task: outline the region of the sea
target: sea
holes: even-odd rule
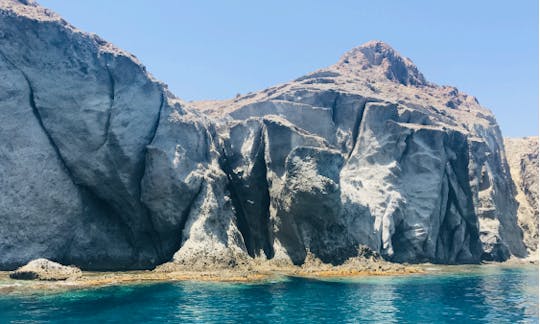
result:
[[[518,266],[474,266],[442,268],[435,266],[425,274],[397,276],[320,279],[311,279],[285,276],[259,282],[247,283],[226,283],[186,281],[121,285],[87,289],[60,291],[39,291],[31,290],[4,292],[0,297],[0,323],[250,323],[539,323],[538,265],[522,265]]]

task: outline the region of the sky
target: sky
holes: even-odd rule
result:
[[[58,13],[72,24],[85,31],[92,32],[137,56],[154,76],[167,84],[175,95],[185,100],[224,99],[291,80],[310,72],[335,63],[344,52],[371,40],[382,40],[413,61],[429,81],[442,85],[451,85],[478,98],[481,104],[493,111],[500,125],[504,136],[512,137],[538,135],[538,11],[538,0],[501,1],[497,0],[455,0],[451,1],[415,0],[351,1],[287,0],[262,1],[244,0],[216,1],[185,0],[138,0],[122,1],[100,0],[37,0],[40,4]]]

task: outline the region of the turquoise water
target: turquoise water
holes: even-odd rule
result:
[[[33,293],[4,295],[0,297],[0,322],[36,322],[45,321],[68,322],[122,322],[126,323],[143,322],[213,322],[217,323],[232,322],[250,323],[255,322],[319,322],[334,323],[338,322],[431,323],[455,322],[468,323],[480,322],[497,323],[538,322],[538,268],[533,266],[513,268],[485,266],[471,270],[444,274],[401,277],[374,277],[351,280],[315,280],[291,278],[256,284],[237,284],[180,282],[109,287],[57,293]]]

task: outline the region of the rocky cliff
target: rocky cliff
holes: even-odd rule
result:
[[[511,173],[515,186],[515,197],[519,204],[518,213],[518,224],[522,228],[524,235],[524,242],[532,257],[538,258],[538,208],[539,167],[538,156],[539,148],[538,137],[527,137],[525,138],[505,138],[504,142]]]
[[[162,83],[156,81],[132,55],[91,34],[81,32],[55,14],[31,1],[0,0],[0,133],[4,141],[0,147],[0,269],[11,269],[39,256],[88,269],[117,269],[150,268],[167,261],[190,266],[232,266],[255,259],[301,265],[310,256],[334,265],[371,250],[394,262],[467,263],[527,256],[516,215],[517,208],[500,130],[491,112],[481,107],[476,100],[452,87],[441,87],[427,82],[412,62],[382,42],[369,42],[345,54],[337,64],[281,85],[221,102],[185,103],[173,96]]]

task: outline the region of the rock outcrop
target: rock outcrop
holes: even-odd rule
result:
[[[49,281],[61,280],[76,279],[82,276],[81,270],[72,266],[64,266],[58,263],[50,261],[46,259],[36,259],[10,273],[10,278],[24,280],[51,280]]]
[[[506,152],[510,169],[515,186],[515,197],[519,204],[518,213],[518,224],[522,228],[524,235],[524,242],[531,255],[538,258],[538,229],[539,225],[538,220],[539,215],[538,210],[539,165],[538,156],[539,148],[538,137],[528,137],[524,138],[505,138],[504,141]]]
[[[525,256],[521,232],[516,222],[516,202],[508,194],[512,189],[511,179],[505,158],[501,133],[492,114],[480,106],[475,98],[464,94],[451,87],[441,87],[428,83],[413,63],[382,42],[370,42],[345,54],[337,64],[279,86],[226,101],[195,103],[196,107],[222,123],[222,136],[230,149],[224,153],[236,162],[236,156],[253,156],[259,145],[264,145],[265,176],[269,187],[258,195],[269,193],[269,218],[273,228],[273,257],[291,258],[294,263],[302,263],[308,250],[326,262],[339,263],[356,253],[356,246],[363,243],[391,260],[412,262],[427,261],[447,263],[476,262],[483,260],[506,260],[510,255]],[[234,183],[237,188],[249,188],[255,162],[245,158],[232,166]],[[249,209],[250,198],[236,203],[243,209]],[[279,123],[281,130],[268,126],[271,120],[272,125]]]
[[[232,266],[257,258],[302,265],[308,256],[339,265],[367,248],[394,262],[468,263],[527,255],[516,216],[517,204],[510,193],[513,187],[499,128],[491,112],[481,107],[476,99],[453,88],[429,84],[413,63],[382,42],[371,42],[347,52],[338,63],[288,83],[225,101],[186,103],[173,96],[162,83],[156,81],[134,57],[92,34],[81,32],[57,15],[31,1],[0,0],[0,133],[4,139],[0,151],[0,269],[13,269],[39,256],[88,269],[121,269],[150,268],[167,261],[189,266]]]

